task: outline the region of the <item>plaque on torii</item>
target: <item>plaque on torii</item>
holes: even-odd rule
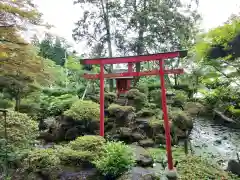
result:
[[[164,74],[182,74],[184,69],[164,69],[164,60],[172,58],[181,57],[187,57],[187,51],[177,51],[173,52],[169,52],[161,53],[146,55],[135,56],[121,57],[109,58],[87,59],[83,59],[80,64],[87,65],[100,65],[100,74],[84,74],[83,77],[87,79],[100,79],[100,135],[104,137],[104,79],[107,78],[121,79],[127,77],[128,84],[124,88],[124,92],[130,88],[130,82],[129,80],[133,77],[159,75],[161,81],[160,85],[161,89],[161,99],[162,107],[164,122],[166,142],[166,146],[168,161],[168,169],[171,170],[173,169],[173,164],[171,146],[171,139],[169,122],[168,115],[167,107],[166,92],[164,78]],[[133,71],[133,64],[140,62],[144,62],[155,61],[159,61],[159,69],[151,70],[152,71],[137,72]],[[123,63],[127,64],[128,68],[126,72],[118,72],[107,74],[104,73],[104,65],[107,64],[123,64]]]

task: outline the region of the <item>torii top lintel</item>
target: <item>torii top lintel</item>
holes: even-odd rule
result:
[[[83,59],[81,62],[81,64],[93,64],[91,65],[98,64],[111,64],[128,63],[135,63],[145,61],[150,61],[164,59],[179,57],[186,57],[187,55],[187,50],[183,50],[185,51],[181,51],[167,52],[154,54],[135,56],[122,57],[106,58],[88,59]]]

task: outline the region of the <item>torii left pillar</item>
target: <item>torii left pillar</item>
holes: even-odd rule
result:
[[[104,65],[101,61],[100,68],[100,136],[104,137]]]

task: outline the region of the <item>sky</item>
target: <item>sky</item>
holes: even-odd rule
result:
[[[82,13],[81,9],[77,5],[73,5],[73,0],[35,0],[35,1],[39,8],[39,11],[43,13],[43,19],[50,24],[54,25],[56,27],[51,29],[51,32],[56,35],[63,37],[68,41],[74,46],[78,52],[82,50],[85,51],[83,44],[77,44],[73,41],[72,36],[72,30],[74,27],[74,23],[81,17]],[[201,27],[206,30],[216,27],[220,25],[227,20],[232,13],[236,13],[240,12],[240,0],[200,0],[199,8],[199,12],[202,16],[203,20],[201,23]],[[40,29],[38,33],[41,39],[45,35],[43,34]]]

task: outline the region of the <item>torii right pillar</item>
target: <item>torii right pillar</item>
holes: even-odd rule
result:
[[[167,155],[168,165],[165,170],[165,174],[168,180],[177,180],[177,173],[176,169],[173,165],[172,151],[171,148],[171,140],[170,127],[169,123],[167,106],[166,93],[164,75],[164,61],[165,60],[161,59],[159,61],[159,73],[161,84],[160,83],[161,87],[162,107],[164,123],[165,131],[166,143],[166,147]]]

